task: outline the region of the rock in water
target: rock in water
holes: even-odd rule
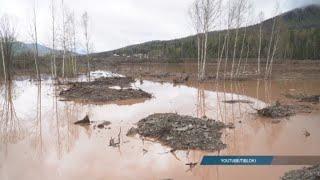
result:
[[[110,125],[112,123],[108,121],[106,121],[102,123],[97,125],[98,128],[101,129],[105,127]]]
[[[83,119],[76,122],[73,124],[82,125],[90,125],[90,120],[87,114]]]

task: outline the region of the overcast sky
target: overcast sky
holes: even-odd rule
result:
[[[190,24],[187,11],[193,0],[64,0],[66,9],[75,13],[79,23],[78,34],[78,38],[81,42],[81,35],[80,19],[81,15],[84,11],[88,12],[90,20],[90,36],[95,52],[110,50],[133,44],[154,40],[167,40],[187,36],[194,33]],[[30,42],[30,23],[32,19],[32,11],[34,0],[0,0],[0,17],[4,14],[8,14],[15,25],[18,32],[18,40]],[[38,20],[39,42],[46,45],[50,46],[51,32],[50,8],[51,0],[36,0]],[[255,14],[263,10],[266,18],[272,16],[276,0],[251,0],[254,4]],[[280,0],[281,7],[281,11],[284,12],[294,8],[314,3],[320,4],[320,0]],[[57,14],[58,26],[61,26],[61,0],[55,0],[58,9]],[[79,50],[81,47],[81,43],[79,43]]]

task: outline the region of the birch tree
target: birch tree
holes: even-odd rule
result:
[[[8,16],[6,15],[5,15],[1,17],[0,24],[0,45],[2,64],[3,72],[5,81],[10,80],[11,80],[11,74],[13,53],[14,49],[13,50],[13,45],[16,39],[16,34],[15,29],[12,24],[11,24]]]
[[[203,80],[205,76],[205,71],[207,56],[207,50],[208,34],[211,29],[215,27],[215,22],[216,22],[219,15],[219,10],[221,2],[221,0],[195,0],[190,9],[189,13],[195,29],[197,31],[198,51],[198,79]]]
[[[87,60],[87,71],[89,78],[90,81],[90,57],[89,53],[90,53],[89,47],[90,39],[89,41],[88,30],[88,26],[89,20],[88,13],[86,12],[84,12],[82,16],[82,19],[83,33],[85,41],[86,56]]]
[[[273,22],[272,29],[270,37],[266,62],[265,73],[265,78],[268,78],[269,76],[270,71],[269,71],[272,66],[275,51],[277,48],[278,42],[278,38],[280,38],[281,37],[277,37],[277,33],[275,33],[276,29],[276,25],[278,20],[278,16],[276,16],[275,18],[274,16]],[[279,3],[277,0],[275,8],[275,13],[273,14],[277,15],[279,11]],[[276,39],[275,41],[274,43],[274,39]],[[272,55],[271,52],[271,50],[272,51]],[[273,52],[272,50],[273,49]]]
[[[262,12],[260,12],[259,15],[259,23],[260,21],[259,30],[259,41],[258,56],[258,69],[257,71],[260,76],[261,70],[260,68],[262,67],[260,66],[261,60],[261,53],[262,39],[263,35],[262,33],[262,29],[264,17],[264,13]]]
[[[51,67],[52,75],[55,77],[57,77],[57,72],[56,57],[55,50],[56,52],[55,47],[56,49],[55,45],[56,37],[55,27],[56,29],[55,24],[55,18],[56,14],[54,13],[56,13],[55,6],[55,0],[51,0],[51,5],[50,9],[51,11],[51,16],[52,32],[52,50],[51,54],[52,56],[51,63]]]
[[[234,44],[233,53],[232,63],[231,72],[231,79],[233,79],[234,75],[234,71],[235,63],[236,53],[238,41],[239,29],[241,26],[243,17],[243,13],[246,9],[247,1],[245,0],[239,0],[235,2],[234,2],[236,6],[236,18],[237,16],[236,23],[236,28]]]
[[[34,60],[36,71],[37,77],[39,81],[40,79],[40,71],[38,65],[38,59],[39,55],[38,48],[38,37],[37,26],[37,22],[36,5],[36,0],[35,0],[33,6],[33,18],[32,22],[33,26],[33,34],[32,34],[34,50]]]
[[[62,77],[66,76],[65,75],[65,66],[66,50],[66,24],[65,13],[64,0],[61,1],[62,17],[62,45],[63,49],[62,62]]]

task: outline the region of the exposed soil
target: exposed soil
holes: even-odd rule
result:
[[[115,101],[133,99],[152,98],[151,94],[150,94],[139,89],[138,90],[130,88],[123,89],[119,89],[109,88],[112,86],[129,87],[130,83],[134,81],[132,78],[122,77],[112,77],[110,78],[100,78],[95,80],[91,82],[80,82],[70,83],[71,87],[68,89],[60,92],[60,96],[64,98],[64,100],[71,101],[78,101],[90,103],[105,103]]]
[[[275,105],[272,105],[259,110],[258,109],[258,113],[260,116],[272,118],[281,118],[291,116],[296,114],[297,113],[310,113],[312,112],[312,108],[310,106],[306,105],[294,104],[296,105],[283,105],[278,102],[276,102]]]
[[[113,86],[128,87],[131,85],[129,84],[135,82],[133,78],[131,77],[102,77],[100,78],[93,80],[95,81],[87,82],[78,82],[72,83],[70,84],[77,85],[95,86]]]
[[[220,122],[210,119],[204,119],[196,118],[189,116],[182,116],[177,114],[171,113],[166,113],[162,114],[154,114],[147,117],[141,120],[137,124],[138,128],[131,128],[126,135],[131,136],[137,133],[142,136],[149,138],[153,138],[159,141],[165,145],[167,145],[177,150],[194,150],[215,151],[220,150],[225,148],[227,146],[220,139],[222,133],[220,131],[224,128],[228,127],[224,123]]]
[[[320,180],[320,164],[310,167],[304,167],[303,169],[295,170],[290,171],[286,173],[285,174],[282,178],[282,180]]]
[[[197,64],[190,61],[185,61],[182,63],[145,62],[127,61],[117,61],[115,66],[106,66],[107,69],[114,72],[126,75],[149,80],[158,81],[172,82],[176,80],[185,75],[189,76],[188,81],[197,81]],[[271,79],[299,79],[318,78],[320,73],[320,65],[319,61],[278,61],[273,67],[272,75]],[[251,62],[246,65],[246,71],[243,72],[238,76],[232,78],[233,81],[240,81],[249,80],[264,79],[264,72],[261,72],[261,75],[257,74],[257,63],[254,61]],[[214,61],[208,61],[206,68],[206,78],[201,82],[212,82],[216,81],[216,77],[217,63]],[[231,76],[230,74],[231,70],[228,65],[227,69],[227,73],[223,74],[223,70],[222,69],[219,75],[219,80],[231,80]],[[261,67],[265,66],[265,62],[262,62]],[[98,67],[102,65],[97,64]]]

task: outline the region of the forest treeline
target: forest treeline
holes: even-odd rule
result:
[[[239,31],[237,40],[236,57],[249,58],[257,58],[259,50],[260,34],[260,24],[262,28],[261,49],[261,58],[266,57],[268,53],[268,44],[270,40],[270,35],[272,31],[272,23],[275,17],[277,20],[277,26],[280,34],[278,49],[275,54],[276,59],[289,59],[300,60],[309,59],[316,60],[320,59],[320,6],[312,5],[307,7],[293,10],[262,22],[263,23],[247,27],[242,27]],[[166,41],[154,41],[136,45],[130,46],[109,52],[100,53],[100,55],[115,55],[113,54],[129,56],[140,54],[145,55],[150,58],[169,58],[177,60],[185,58],[197,58],[197,36],[190,36],[185,38]],[[217,58],[219,57],[224,38],[227,31],[216,31],[210,32],[208,37],[207,54],[207,58]],[[232,49],[234,44],[236,33],[236,29],[231,29],[227,46]],[[233,51],[228,51],[228,57],[232,56]],[[226,52],[224,52],[222,56],[226,56]]]

